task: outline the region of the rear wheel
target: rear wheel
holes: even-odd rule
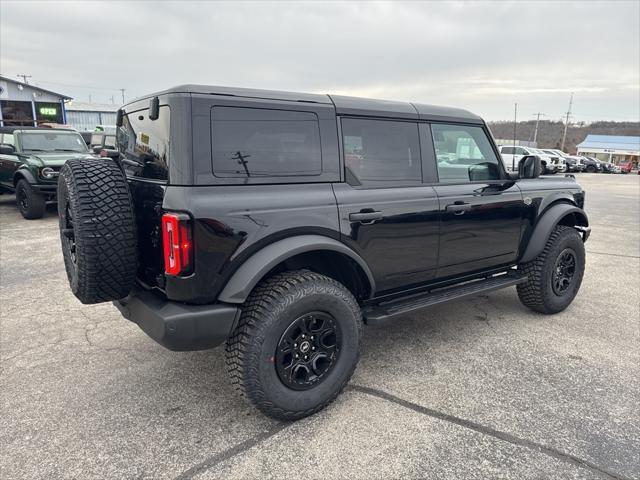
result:
[[[136,276],[137,244],[134,214],[127,182],[124,174],[116,163],[110,160],[84,159],[67,161],[61,170],[58,187],[58,205],[60,234],[65,268],[72,291],[82,303],[89,304],[115,300],[125,297],[133,288]]]
[[[26,219],[38,219],[43,217],[45,211],[46,203],[44,196],[34,190],[31,186],[24,178],[18,181],[16,188],[16,201],[21,214]]]
[[[517,290],[520,301],[526,306],[537,312],[548,314],[557,313],[566,309],[578,293],[583,277],[585,265],[585,255],[584,244],[578,232],[573,227],[565,226],[556,226],[552,232],[542,253],[532,261],[519,266],[519,270],[527,274],[528,278],[526,282],[518,285]]]
[[[266,415],[283,420],[295,420],[315,413],[333,401],[349,381],[358,361],[362,324],[360,309],[352,295],[343,285],[328,277],[304,270],[275,275],[258,285],[245,304],[238,324],[227,341],[226,360],[230,376],[237,389]]]
[[[595,173],[596,171],[596,167],[590,165],[586,167],[586,172],[591,173]]]

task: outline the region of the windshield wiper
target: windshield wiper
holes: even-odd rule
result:
[[[42,149],[32,148],[27,148],[29,149],[24,149],[24,151],[43,152],[47,150]]]
[[[55,149],[54,151],[70,152],[81,153],[80,151],[72,149]]]

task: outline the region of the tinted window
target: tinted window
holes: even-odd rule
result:
[[[500,149],[502,154],[514,154],[515,149],[513,148],[515,147],[501,147],[501,149]]]
[[[481,181],[499,179],[500,175],[498,160],[484,131],[481,127],[459,125],[431,124],[432,132],[437,162],[439,181],[446,182]]]
[[[124,157],[138,163],[141,167],[136,167],[127,163],[127,170],[136,176],[153,179],[168,180],[168,172],[170,144],[170,110],[168,106],[161,106],[159,110],[159,118],[155,120],[148,119],[148,109],[124,114],[122,125],[117,131],[117,146]]]
[[[346,168],[357,178],[360,183],[373,185],[387,183],[407,184],[421,182],[421,170],[418,127],[417,123],[390,121],[343,118],[342,127],[345,164]]]
[[[306,112],[234,107],[213,107],[212,112],[212,135],[213,167],[214,175],[221,177],[275,177],[320,175],[322,171],[319,126],[317,117],[314,113]]]

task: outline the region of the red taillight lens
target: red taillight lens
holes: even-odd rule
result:
[[[168,214],[163,214],[162,221],[163,249],[164,254],[165,274],[174,276],[183,275],[190,273],[192,261],[192,248],[191,231],[189,217],[183,214]]]

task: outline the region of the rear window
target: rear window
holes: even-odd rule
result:
[[[321,174],[322,168],[319,125],[317,116],[310,112],[234,107],[213,107],[212,112],[212,152],[213,172],[215,176],[237,178],[268,177],[312,176]]]
[[[128,172],[138,177],[161,180],[168,180],[168,174],[170,143],[170,111],[169,106],[159,106],[159,118],[151,121],[148,116],[148,109],[123,114],[122,126],[117,129],[117,147],[125,159],[131,160],[131,162],[124,162]]]

